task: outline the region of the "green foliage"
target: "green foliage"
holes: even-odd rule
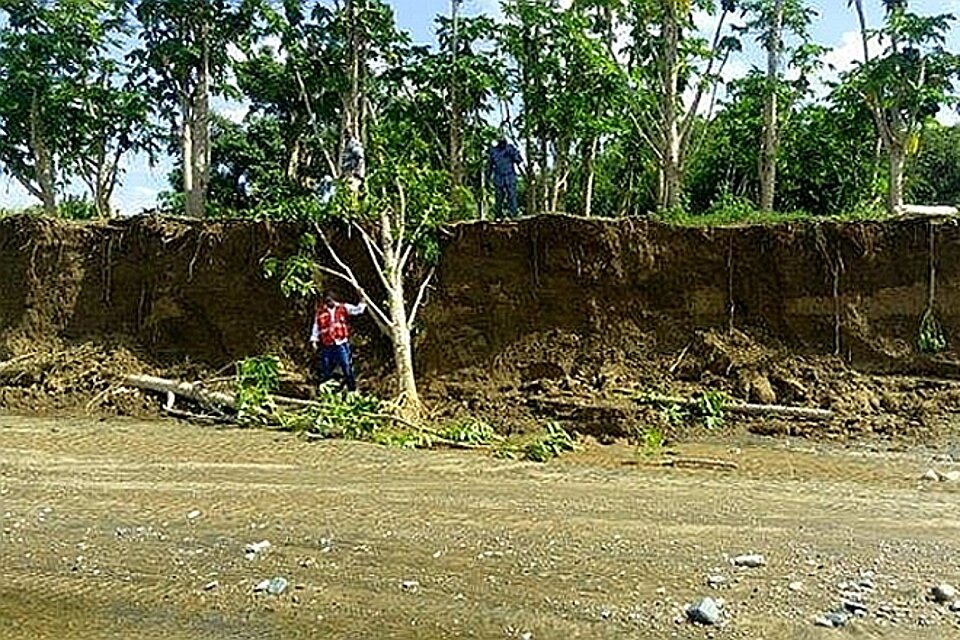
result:
[[[710,429],[721,427],[725,419],[725,413],[724,408],[727,402],[727,398],[725,394],[721,392],[713,390],[708,390],[701,395],[698,399],[696,409],[696,413],[703,421],[705,426]]]
[[[247,358],[237,363],[235,379],[235,393],[238,417],[242,423],[260,422],[268,419],[268,414],[273,412],[276,408],[271,397],[279,388],[280,370],[280,363],[278,358],[271,356]]]
[[[95,205],[85,198],[81,198],[74,196],[68,196],[59,202],[57,212],[59,217],[71,220],[90,220],[98,217],[98,212]]]
[[[283,415],[282,422],[285,427],[294,431],[305,431],[325,438],[338,437],[349,439],[374,441],[378,438],[383,439],[382,433],[389,424],[389,418],[381,401],[375,397],[356,392],[341,393],[338,386],[332,382],[319,387],[314,406],[302,411]]]
[[[934,354],[939,353],[945,350],[947,346],[947,341],[942,326],[936,317],[932,309],[927,309],[923,315],[921,320],[917,342],[918,349],[921,353],[928,354]]]
[[[476,446],[486,445],[500,441],[502,438],[497,434],[492,426],[481,420],[472,417],[468,417],[450,423],[442,427],[437,434],[443,441],[454,444]]]
[[[301,236],[297,253],[285,259],[281,259],[271,256],[264,258],[261,262],[264,275],[267,279],[279,278],[281,291],[285,297],[312,299],[318,294],[315,259],[316,239],[312,234],[306,233]]]
[[[542,463],[559,456],[566,452],[575,450],[576,444],[572,436],[556,422],[548,422],[542,431],[534,435],[517,439],[505,440],[501,443],[496,452],[498,456],[513,459],[519,459]]]
[[[655,426],[647,426],[640,431],[640,445],[642,453],[647,456],[653,456],[658,454],[662,448],[666,439],[662,430]],[[671,405],[675,410],[677,405]],[[678,415],[676,419],[681,417]]]

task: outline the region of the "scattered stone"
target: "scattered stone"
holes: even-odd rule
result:
[[[600,609],[599,615],[601,619],[606,620],[610,619],[613,615],[613,611],[606,607]]]
[[[289,584],[285,578],[281,577],[276,577],[269,581],[267,591],[272,595],[278,596],[285,592]]]
[[[960,612],[960,600],[955,600],[950,606],[950,611],[955,612]]]
[[[414,580],[406,580],[401,583],[401,587],[403,591],[410,593],[416,593],[419,591],[420,585],[418,581]]]
[[[270,579],[264,579],[255,585],[253,589],[254,593],[260,592],[264,592],[268,590],[270,585]]]
[[[804,584],[802,581],[796,581],[789,583],[788,588],[790,591],[798,592],[803,590]]]
[[[271,547],[271,543],[266,540],[248,544],[245,548],[245,555],[248,560],[253,560],[260,554],[264,553]]]
[[[864,589],[869,591],[873,591],[876,587],[875,583],[872,579],[864,577],[858,583],[860,587]]]
[[[938,603],[945,603],[954,601],[957,596],[957,590],[950,584],[943,583],[931,588],[931,597]]]
[[[869,611],[866,605],[856,600],[847,599],[842,602],[843,608],[854,615],[865,616]]]
[[[189,520],[195,520],[201,516],[201,511],[199,510],[193,510],[186,514],[186,518]]]
[[[813,623],[817,626],[832,628],[839,628],[845,626],[849,620],[849,615],[842,612],[831,612],[821,616],[817,617]]]
[[[707,585],[712,588],[717,589],[727,584],[727,578],[722,575],[717,574],[708,576],[707,581]]]
[[[941,482],[955,482],[960,481],[960,471],[955,470],[944,473],[941,473],[939,478]]]
[[[706,625],[716,625],[720,620],[721,612],[721,608],[717,601],[710,597],[706,597],[696,603],[692,604],[687,608],[686,613],[687,617],[690,621]]]
[[[925,481],[929,481],[934,482],[940,481],[940,474],[936,471],[932,469],[928,469],[922,476],[921,479]]]
[[[760,554],[749,554],[738,556],[732,559],[732,564],[738,567],[757,568],[765,565],[766,561],[764,556]]]
[[[218,587],[219,586],[219,582],[215,580],[213,580],[204,585],[203,590],[205,591],[209,591],[214,589]]]

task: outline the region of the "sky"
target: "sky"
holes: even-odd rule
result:
[[[825,57],[826,61],[841,71],[849,68],[860,56],[859,30],[854,12],[847,8],[847,0],[808,0],[808,5],[819,14],[812,26],[813,40],[832,49]],[[114,197],[114,206],[127,215],[155,206],[158,194],[168,188],[166,179],[170,166],[170,161],[164,161],[155,167],[149,166],[144,157],[130,157],[125,163],[125,176]],[[433,43],[433,26],[436,15],[450,12],[450,0],[389,0],[394,8],[399,27],[411,33],[415,42]],[[16,208],[36,203],[16,182],[4,175],[0,175],[0,208]],[[960,0],[912,0],[910,9],[921,14],[953,12],[960,17]],[[462,11],[468,15],[484,13],[499,16],[499,0],[463,0]],[[732,60],[725,73],[728,78],[739,76],[746,72],[755,61],[748,55],[743,59]],[[868,10],[868,20],[871,25],[879,25],[882,17],[882,2],[878,0],[864,0]],[[242,106],[220,103],[220,111],[229,117],[241,119],[245,111]],[[950,35],[949,48],[960,52],[960,25]],[[705,17],[697,23],[709,29],[710,18]]]

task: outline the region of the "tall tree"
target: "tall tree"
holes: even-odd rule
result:
[[[0,18],[5,22],[0,41],[0,166],[43,204],[46,213],[56,214],[58,193],[74,174],[92,162],[87,153],[96,140],[118,140],[109,130],[116,127],[113,116],[89,110],[92,93],[99,92],[98,99],[113,103],[121,98],[113,86],[100,83],[98,79],[115,64],[109,57],[111,41],[121,23],[119,5],[105,0],[45,1],[5,0],[0,3]],[[100,203],[101,213],[109,209],[105,201],[116,181],[116,170],[99,180],[101,188],[90,187]],[[127,125],[135,126],[138,120],[134,117]],[[122,155],[128,147],[116,149]]]
[[[816,13],[805,6],[805,0],[744,0],[743,11],[747,22],[743,30],[756,33],[767,55],[765,94],[763,109],[763,129],[759,167],[760,177],[760,208],[765,211],[773,211],[776,193],[777,175],[777,160],[780,141],[781,121],[785,107],[808,92],[810,85],[807,77],[816,71],[826,50],[810,41],[809,26]],[[792,82],[786,79],[788,70],[794,70],[798,75]]]
[[[256,3],[245,0],[140,0],[135,8],[139,24],[140,47],[131,54],[138,65],[144,84],[162,117],[171,127],[179,151],[185,211],[188,216],[198,217],[205,214],[210,173],[211,143],[210,136],[212,96],[224,93],[230,63],[229,48],[243,40]]]
[[[883,51],[875,58],[870,51],[871,33],[867,26],[862,0],[851,0],[850,4],[856,9],[860,21],[864,60],[845,80],[859,93],[869,108],[887,159],[888,172],[887,207],[892,213],[900,210],[904,203],[905,164],[908,156],[917,152],[924,127],[944,105],[956,102],[955,83],[960,73],[960,58],[945,49],[946,37],[954,21],[952,14],[923,16],[910,12],[907,0],[883,0],[886,11],[884,25],[876,32]]]
[[[684,168],[690,156],[696,122],[702,117],[701,108],[706,97],[713,95],[731,51],[739,49],[739,41],[731,36],[724,36],[728,19],[736,8],[736,0],[720,0],[719,6],[710,0],[658,0],[647,2],[635,0],[626,11],[631,34],[629,71],[639,91],[634,102],[638,133],[647,141],[656,157],[658,167],[657,202],[660,209],[673,209],[680,205]],[[693,20],[695,9],[717,16],[717,23],[711,39],[706,41],[697,36]],[[691,97],[685,101],[683,91],[690,88]]]

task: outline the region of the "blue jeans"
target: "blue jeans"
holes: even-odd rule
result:
[[[504,217],[504,207],[506,206],[508,212],[507,216],[512,218],[516,216],[518,212],[518,208],[517,185],[515,181],[502,184],[495,184],[495,198],[494,219],[500,219]]]
[[[340,368],[343,372],[344,384],[349,391],[356,391],[356,381],[352,366],[351,348],[348,342],[341,345],[322,346],[318,355],[318,372],[321,384],[331,380],[336,369]]]

